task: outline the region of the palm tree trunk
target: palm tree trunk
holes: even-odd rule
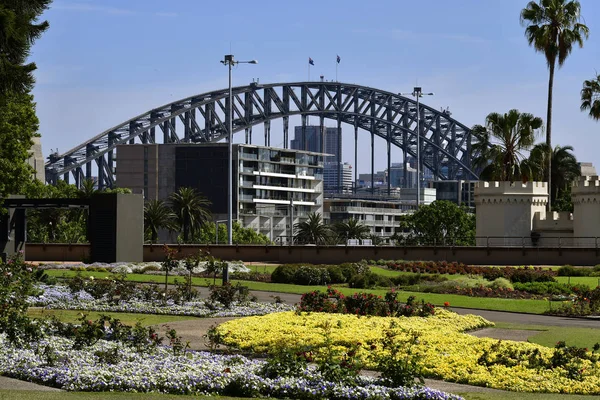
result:
[[[555,60],[551,60],[553,61],[549,65],[549,74],[548,95],[547,118],[546,138],[546,142],[549,147],[551,153],[548,159],[548,168],[546,173],[548,185],[548,192],[550,195],[548,199],[547,209],[549,213],[552,209],[551,201],[552,189],[552,182],[551,175],[552,167],[551,163],[552,159],[551,128],[552,124],[552,104],[553,86],[555,66]]]

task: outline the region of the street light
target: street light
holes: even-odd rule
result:
[[[419,100],[423,95],[432,96],[435,94],[433,92],[429,93],[423,93],[421,87],[414,87],[413,92],[411,93],[399,93],[402,95],[413,95],[416,99],[417,125],[417,150],[416,148],[417,158],[416,167],[417,171],[416,210],[418,210],[420,203],[421,175],[420,152],[421,133],[420,126],[420,113]]]
[[[227,219],[228,239],[228,244],[232,246],[232,208],[233,198],[232,194],[233,188],[232,177],[233,171],[232,162],[233,164],[232,153],[232,137],[233,133],[232,122],[232,108],[233,104],[232,87],[232,66],[240,63],[257,64],[258,60],[242,61],[235,61],[234,56],[230,54],[231,55],[225,55],[221,63],[228,66],[229,72],[229,95],[228,122],[228,215]]]

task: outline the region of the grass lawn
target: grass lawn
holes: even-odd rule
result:
[[[440,306],[448,301],[452,306],[457,307],[539,314],[545,312],[549,307],[548,301],[540,300],[518,299],[481,298],[450,294],[442,294],[401,291],[399,297],[403,302],[409,296],[414,295],[418,301],[422,299],[433,304]],[[325,290],[327,286],[308,286],[233,280],[233,283],[239,282],[251,290],[299,294],[315,290]],[[128,279],[137,282],[145,282],[164,283],[165,276],[138,274],[129,274]],[[356,289],[345,287],[335,287],[347,296],[357,292],[366,292],[384,296],[387,290],[383,289]],[[78,272],[67,270],[47,270],[48,275],[55,277],[74,277]],[[111,274],[106,272],[92,272],[84,271],[80,273],[84,277],[93,276],[98,279],[105,278]],[[197,286],[207,286],[213,283],[213,279],[203,278],[193,278],[193,284]],[[183,277],[177,277],[169,276],[169,282],[173,283],[177,278],[178,282],[183,282]],[[221,285],[221,280],[217,278],[216,283]]]
[[[600,342],[600,334],[599,329],[575,327],[567,327],[540,325],[528,325],[509,323],[496,323],[496,328],[541,331],[543,332],[532,332],[532,335],[527,338],[529,342],[534,343],[553,348],[558,341],[565,341],[567,345],[572,346],[584,347],[590,349],[596,344]]]
[[[106,312],[85,311],[71,310],[50,310],[37,307],[28,308],[28,316],[35,318],[49,318],[55,315],[60,321],[72,323],[77,322],[79,317],[83,313],[87,314],[88,319],[94,320],[98,319],[101,315],[109,315],[120,320],[123,323],[129,325],[135,325],[139,320],[143,326],[157,325],[177,321],[196,319],[196,317],[190,316],[183,316],[161,315],[152,314],[130,313]]]
[[[19,390],[0,390],[0,400],[36,400],[40,399],[49,400],[60,400],[64,399],[83,400],[116,399],[136,399],[165,400],[188,399],[211,400],[211,399],[226,400],[240,400],[248,398],[213,396],[168,395],[164,394],[140,393],[106,392],[93,393],[89,392],[59,392]],[[467,400],[588,400],[596,398],[600,398],[600,396],[569,395],[557,394],[508,392],[503,391],[487,393],[477,392],[454,393],[463,397]]]
[[[569,283],[573,285],[583,284],[588,286],[592,289],[600,285],[600,277],[570,277],[558,276],[554,278],[559,282],[565,284]]]
[[[91,399],[95,400],[106,399],[157,399],[164,400],[187,399],[211,400],[215,399],[226,400],[242,400],[242,398],[234,397],[208,396],[173,395],[146,393],[103,392],[66,392],[62,391],[58,392],[46,391],[12,390],[0,390],[0,400],[37,400],[41,399],[48,400],[77,399],[86,400]]]

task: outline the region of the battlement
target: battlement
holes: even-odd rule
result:
[[[584,188],[596,188],[600,187],[600,179],[598,176],[594,175],[592,176],[581,176],[576,180],[572,183],[572,188],[575,190],[579,191]],[[594,190],[598,190],[596,189],[591,189]]]
[[[541,232],[545,231],[549,232],[552,231],[573,232],[573,216],[570,212],[566,211],[567,212],[553,212],[549,215],[543,215],[539,212],[534,213],[533,226],[533,230],[537,232]]]
[[[474,191],[475,195],[529,195],[547,196],[548,194],[547,182],[519,182],[497,181],[490,182],[480,181],[475,183]]]

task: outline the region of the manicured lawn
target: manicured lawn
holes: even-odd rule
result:
[[[574,327],[566,327],[542,325],[528,325],[508,323],[496,323],[496,328],[526,330],[539,331],[543,332],[532,332],[532,334],[528,339],[529,342],[534,343],[553,348],[558,341],[565,341],[567,345],[571,346],[584,347],[590,349],[596,344],[600,342],[600,333],[598,329]]]
[[[481,298],[450,294],[441,294],[401,291],[399,297],[403,302],[409,296],[415,296],[419,302],[422,299],[433,304],[440,306],[448,301],[453,307],[458,307],[539,314],[545,312],[549,307],[548,301],[541,300],[519,299]],[[251,290],[299,294],[315,290],[325,290],[327,286],[308,286],[245,281],[238,281],[247,287]],[[129,274],[127,279],[138,282],[147,282],[164,283],[164,276],[138,274]],[[366,289],[357,289],[345,287],[335,287],[347,296],[357,292],[366,292],[384,296],[387,290],[383,289],[370,290]],[[48,274],[55,277],[74,277],[78,272],[67,270],[47,270]],[[85,271],[80,274],[85,277],[93,276],[100,279],[109,276],[111,273],[101,272],[91,272]],[[201,278],[193,278],[193,284],[197,286],[207,286],[213,283],[213,279]],[[173,283],[176,279],[183,283],[183,277],[169,277],[169,282]],[[221,280],[217,278],[216,283],[221,285]],[[232,281],[235,285],[237,281]]]
[[[581,284],[586,285],[593,289],[594,288],[600,285],[600,277],[570,277],[558,276],[554,278],[559,282],[567,284],[568,283],[575,285]]]
[[[66,392],[62,391],[58,392],[47,391],[11,390],[0,390],[0,400],[38,400],[42,399],[47,400],[77,399],[86,400],[91,399],[95,400],[106,399],[158,399],[162,400],[189,399],[210,400],[214,399],[227,400],[242,400],[242,398],[234,397],[208,396],[172,395],[148,393],[102,392],[98,393],[84,392]]]
[[[87,314],[88,319],[94,320],[99,318],[102,315],[109,315],[120,320],[123,324],[134,325],[139,321],[142,325],[146,326],[162,324],[177,321],[196,319],[196,317],[186,316],[157,315],[153,314],[126,313],[110,312],[104,312],[68,310],[50,310],[37,307],[28,309],[28,315],[35,318],[50,318],[55,315],[60,321],[72,323],[77,322],[79,317],[83,313]]]

